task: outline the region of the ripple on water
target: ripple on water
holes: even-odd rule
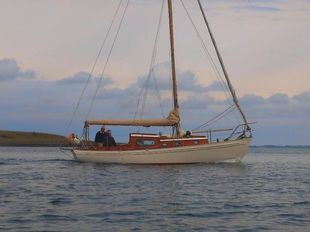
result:
[[[309,216],[310,212],[310,182],[309,178],[310,152],[299,151],[295,154],[289,151],[274,154],[271,149],[267,152],[257,149],[246,157],[242,163],[205,164],[193,165],[151,165],[147,166],[131,165],[101,165],[75,162],[64,158],[63,154],[56,149],[49,148],[11,149],[0,148],[0,231],[103,231],[140,231],[228,231],[259,231],[263,230],[280,231],[306,231],[310,226]]]

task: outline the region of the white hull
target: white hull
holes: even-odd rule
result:
[[[235,159],[239,160],[243,158],[247,151],[252,138],[245,138],[240,140],[228,141],[203,145],[188,146],[172,148],[153,149],[149,150],[115,151],[101,151],[87,150],[73,149],[72,152],[76,160],[83,162],[106,163],[133,164],[176,164],[199,163],[211,163],[228,160]]]

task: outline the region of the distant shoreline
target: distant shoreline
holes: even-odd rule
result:
[[[253,145],[249,147],[252,148],[265,148],[263,147],[268,148],[300,148],[298,149],[303,148],[307,149],[310,148],[310,145]]]
[[[0,131],[0,147],[52,147],[69,146],[67,137],[62,136],[53,134],[38,132],[33,131],[33,132],[10,131],[1,130]]]
[[[0,144],[0,147],[67,147],[70,145],[64,145],[48,144]]]

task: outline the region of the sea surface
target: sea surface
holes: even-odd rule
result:
[[[0,231],[310,231],[310,148],[253,147],[241,163],[229,163],[186,165],[104,165],[75,162],[69,154],[64,154],[57,148],[29,148],[0,147]]]

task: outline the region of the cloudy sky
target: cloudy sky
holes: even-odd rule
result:
[[[129,4],[109,61],[101,79],[101,75],[127,2],[122,0],[118,13],[87,90],[83,91],[97,55],[120,1],[112,0],[24,0],[0,0],[0,26],[1,30],[0,51],[0,130],[40,131],[67,135],[68,130],[80,132],[86,115],[92,118],[117,118],[134,117],[138,103],[140,108],[144,106],[139,97],[148,75],[161,8],[162,0],[131,0]],[[273,144],[278,145],[295,145],[310,144],[310,41],[310,0],[202,0],[205,9],[232,81],[249,121],[255,122],[253,145]],[[219,85],[212,66],[190,21],[182,5],[182,1],[174,0],[175,12],[175,31],[178,83],[180,94],[181,115],[184,129],[194,128],[225,109],[225,98],[218,93]],[[167,11],[165,6],[160,30],[153,76],[150,80],[145,117],[154,117],[167,115],[171,106],[169,75],[169,53],[167,37]],[[195,0],[182,0],[213,58],[215,57]],[[90,107],[98,82],[101,82],[91,110]],[[116,138],[124,136],[124,131],[114,129]],[[83,94],[72,123],[70,121],[82,93]],[[235,112],[231,117],[236,120]]]

